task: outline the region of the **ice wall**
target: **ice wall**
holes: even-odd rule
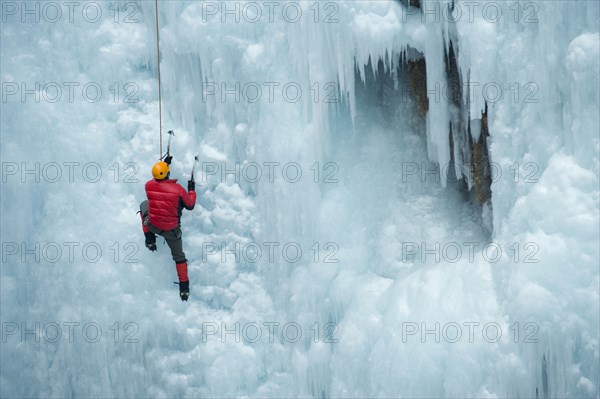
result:
[[[98,261],[24,262],[19,254],[2,263],[2,323],[11,323],[96,322],[105,330],[101,341],[91,344],[78,335],[75,342],[8,338],[2,345],[1,397],[64,396],[147,396],[494,397],[598,397],[598,2],[487,2],[476,5],[453,1],[420,2],[420,9],[394,1],[282,2],[271,22],[262,8],[261,22],[222,20],[222,12],[209,8],[226,3],[187,1],[160,1],[161,52],[165,129],[176,129],[174,175],[187,178],[194,154],[230,170],[249,162],[299,163],[306,174],[314,163],[336,162],[338,184],[289,183],[281,177],[250,182],[199,171],[199,208],[183,218],[194,301],[180,305],[171,281],[176,277],[164,245],[159,254],[136,253],[137,263],[123,263],[124,243],[142,244],[136,212],[149,167],[158,156],[154,3],[145,0],[111,15],[112,2],[100,2],[107,17],[99,22],[36,23],[13,18],[2,24],[2,82],[98,82],[105,91],[101,102],[37,101],[17,95],[2,104],[2,162],[98,162],[105,176],[94,184],[80,178],[51,183],[11,177],[2,182],[2,242],[98,242],[107,254]],[[435,161],[445,166],[451,158],[448,129],[457,112],[444,95],[450,41],[453,45],[461,83],[470,82],[459,117],[475,126],[487,102],[491,161],[498,167],[492,188],[494,240],[505,249],[504,258],[492,264],[479,255],[467,265],[402,258],[404,242],[486,241],[476,210],[459,192],[436,181],[404,183],[397,165]],[[337,243],[339,263],[237,262],[218,253],[201,262],[204,242],[245,243],[252,242],[298,242],[305,250],[314,244]],[[216,339],[202,340],[204,323],[274,323],[299,322],[306,333],[298,343],[264,339],[256,344]],[[506,334],[500,343],[462,341],[455,343],[402,339],[406,322],[428,325],[471,322],[497,323]],[[412,94],[394,96],[394,74],[407,75],[400,55],[409,48],[407,58],[421,52],[426,60],[429,109],[425,122],[419,119]],[[137,104],[114,100],[114,81],[137,83]],[[322,335],[327,322],[337,324],[336,344],[312,340],[316,322]],[[301,7],[304,17],[294,24],[280,16],[282,6]],[[123,182],[125,161],[138,165],[137,184]],[[125,322],[135,322],[137,344],[123,342]],[[486,83],[502,89],[503,101],[488,101],[493,93],[480,90]],[[526,323],[532,321],[538,343],[525,342]],[[121,336],[116,342],[110,328],[118,320]],[[133,9],[138,23],[121,24]],[[119,261],[113,260],[115,241],[121,249]],[[115,161],[122,175],[114,180]],[[296,101],[294,88],[300,87],[303,93]],[[260,100],[249,101],[260,88]],[[522,263],[528,255],[539,262]],[[495,21],[497,6],[503,16]]]
[[[597,242],[598,116],[598,4],[593,2],[495,2],[477,3],[446,1],[441,2],[423,1],[419,9],[392,2],[339,2],[339,24],[315,24],[307,18],[298,23],[277,25],[236,24],[227,36],[215,37],[223,22],[217,19],[199,23],[203,16],[201,4],[187,6],[177,3],[167,6],[165,36],[173,55],[166,51],[166,69],[177,70],[180,54],[197,53],[204,81],[255,81],[263,71],[267,79],[275,76],[308,85],[318,82],[336,82],[353,120],[356,116],[356,86],[364,83],[368,61],[382,59],[386,68],[394,70],[399,54],[410,46],[426,58],[429,101],[426,130],[429,159],[448,166],[450,158],[449,126],[454,110],[444,92],[448,85],[447,66],[451,41],[456,58],[462,92],[462,130],[470,126],[473,141],[480,140],[481,119],[486,105],[493,179],[493,207],[484,208],[484,218],[493,219],[494,237],[506,248],[515,244],[546,253],[537,264],[525,266],[506,257],[501,266],[494,265],[498,294],[508,320],[539,319],[543,335],[549,337],[524,356],[521,380],[530,382],[505,389],[507,395],[535,395],[535,388],[544,395],[597,394],[598,350],[596,336],[598,317],[588,313],[579,331],[567,321],[588,309],[597,309]],[[260,111],[243,108],[242,123],[256,135],[256,146],[251,146],[251,159],[307,159],[316,154],[319,161],[331,153],[332,141],[328,115],[340,109],[303,99],[302,106],[286,114],[285,122],[269,112],[270,104],[261,104]],[[274,209],[316,209],[319,196],[315,191],[302,206],[295,201],[296,193],[286,191],[265,192],[256,187],[259,202],[266,198],[262,210],[275,203]],[[298,228],[310,236],[317,228],[305,219],[291,222],[281,219],[271,224],[269,211],[262,221],[264,236],[293,237]],[[206,107],[208,115],[234,128],[231,118],[222,116],[231,103],[217,101]],[[578,205],[565,196],[558,203],[564,214],[557,214],[557,198],[533,199],[550,189],[546,184],[552,184],[558,192],[571,192]],[[267,131],[282,126],[295,138],[302,140],[290,149]],[[548,297],[538,297],[532,290],[531,303],[520,301],[517,293],[537,286]],[[469,141],[459,142],[455,131],[455,159],[459,149],[470,154]],[[559,221],[551,227],[542,223],[545,212]],[[462,168],[469,185],[473,185],[468,163]],[[538,269],[553,270],[540,282]],[[561,224],[574,219],[583,224],[569,227]],[[274,282],[286,282],[290,274],[285,272]],[[233,56],[238,60],[223,66],[223,60]],[[573,298],[571,292],[582,289],[582,297]],[[547,238],[549,234],[560,243],[559,248]],[[354,67],[359,71],[360,81],[355,80]],[[558,318],[553,310],[561,303]],[[573,260],[573,253],[587,260]],[[563,372],[574,364],[575,372]],[[574,239],[569,231],[581,232]],[[177,27],[169,22],[179,17]],[[564,348],[564,340],[575,343]]]

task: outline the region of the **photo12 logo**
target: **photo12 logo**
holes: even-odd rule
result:
[[[142,19],[142,13],[137,2],[131,1],[124,2],[114,1],[107,2],[85,1],[9,1],[1,0],[2,23],[14,22],[27,23],[45,23],[49,24],[68,23],[89,23],[96,24],[108,19],[116,23],[140,23]]]
[[[327,24],[338,23],[339,21],[336,17],[339,11],[339,4],[333,1],[229,1],[203,1],[201,4],[201,19],[203,23],[213,22],[228,23],[257,23],[264,22],[273,23],[281,21],[288,23],[297,23],[304,19],[317,23],[323,23]]]
[[[205,343],[212,339],[218,340],[222,343],[233,342],[238,343],[242,342],[252,344],[260,342],[277,343],[297,343],[302,339],[311,340],[315,343],[338,343],[339,339],[335,336],[339,333],[339,325],[333,322],[322,323],[316,322],[309,326],[304,326],[294,321],[283,323],[271,321],[265,321],[261,322],[247,322],[243,323],[239,322],[232,323],[202,322],[202,342]]]
[[[102,245],[97,242],[24,242],[2,241],[2,264],[10,264],[19,263],[24,264],[40,264],[44,263],[53,264],[76,264],[84,263],[95,264],[101,261],[104,256],[108,262],[129,264],[140,262],[136,257],[139,251],[139,245],[134,242],[127,242],[123,243],[115,242],[109,243]]]
[[[263,261],[265,263],[276,263],[282,261],[289,263],[297,263],[304,259],[309,259],[316,263],[340,263],[336,256],[339,251],[339,245],[334,242],[327,242],[323,244],[315,242],[309,247],[304,249],[300,243],[294,242],[248,242],[244,243],[234,242],[232,243],[202,242],[202,262],[205,263],[210,260],[225,263],[232,259],[237,263],[244,262],[252,264]]]
[[[416,162],[409,161],[401,163],[400,167],[402,183],[409,183],[416,182],[425,183],[429,182],[440,183],[443,181],[446,183],[456,183],[461,181],[463,177],[472,175],[475,165],[467,163],[451,162],[443,164],[436,162]],[[541,175],[539,165],[534,162],[528,162],[522,163],[514,162],[513,164],[504,166],[498,163],[492,161],[486,165],[485,174],[490,179],[490,183],[499,183],[502,179],[520,184],[531,184],[538,183]]]
[[[514,1],[510,2],[504,1],[459,1],[445,2],[426,0],[419,2],[420,8],[408,7],[402,18],[402,22],[407,22],[412,18],[419,18],[422,23],[442,23],[464,21],[472,23],[480,18],[489,23],[498,23],[504,20],[515,23],[539,23],[538,19],[539,7],[538,3],[531,1]]]
[[[209,181],[217,180],[221,182],[227,182],[230,178],[236,183],[242,182],[251,183],[255,183],[264,182],[273,183],[277,180],[282,179],[287,183],[296,183],[303,181],[310,180],[315,183],[323,183],[327,184],[340,183],[336,176],[340,169],[338,164],[334,162],[327,162],[323,164],[315,162],[309,166],[307,165],[303,166],[296,162],[291,162],[283,163],[272,161],[267,161],[259,163],[251,161],[242,163],[238,162],[232,164],[224,162],[201,162],[201,168],[202,174],[200,183],[205,184]]]
[[[461,90],[455,90],[453,85],[446,82],[442,83],[435,81],[431,87],[427,87],[426,92],[429,101],[436,103],[446,103],[450,104],[463,102],[473,103],[478,99],[482,99],[488,104],[492,105],[497,103],[532,104],[539,103],[538,93],[540,92],[540,86],[535,82],[515,82],[509,83],[487,82],[482,83],[472,81],[461,84]],[[408,91],[403,87],[402,93],[408,93]],[[465,100],[462,93],[468,93]],[[406,87],[412,90],[411,86]]]
[[[401,323],[401,339],[403,343],[441,343],[441,342],[454,344],[461,342],[475,343],[476,342],[496,343],[504,339],[508,339],[515,343],[538,343],[537,334],[539,331],[539,324],[529,321],[524,323],[514,322],[507,326],[494,321],[486,322],[465,321],[461,322],[452,321],[443,323],[439,322],[420,322],[408,321]]]
[[[38,344],[42,342],[49,343],[73,343],[81,341],[88,343],[96,343],[100,341],[105,333],[105,338],[111,340],[115,343],[137,343],[140,341],[135,337],[139,331],[139,324],[132,322],[124,322],[126,323],[115,322],[109,326],[102,327],[100,323],[93,321],[83,323],[70,321],[64,321],[60,322],[53,321],[45,323],[33,322],[2,322],[1,334],[2,336],[2,343],[18,342],[22,343],[31,342]]]
[[[141,181],[136,177],[140,169],[139,165],[133,162],[116,162],[105,167],[97,162],[64,161],[60,162],[17,162],[7,161],[1,163],[1,180],[3,184],[16,182],[24,184],[27,183],[46,184],[69,183],[98,183],[104,178],[115,183],[138,183]]]
[[[304,85],[297,82],[290,81],[284,82],[266,81],[260,82],[215,82],[211,81],[203,83],[202,92],[202,101],[205,103],[209,102],[232,103],[248,103],[250,104],[262,102],[274,103],[278,102],[293,103],[297,103],[304,99],[315,104],[319,103],[332,104],[340,102],[339,86],[337,82],[313,82],[308,85]]]
[[[446,242],[442,243],[438,242],[403,242],[401,248],[402,262],[407,263],[419,260],[423,263],[431,262],[438,263],[444,262],[451,263],[464,262],[469,263],[473,263],[482,258],[486,262],[491,263],[495,263],[499,262],[503,259],[515,263],[539,263],[539,259],[536,256],[540,249],[539,245],[535,242],[529,242],[521,243],[517,242],[511,243],[507,243],[503,246],[495,242],[484,243],[478,242],[468,242]]]
[[[5,81],[1,83],[2,95],[2,103],[52,103],[70,104],[77,103],[97,103],[104,100],[114,104],[124,103],[129,104],[138,103],[139,85],[135,82],[110,82],[103,84],[96,82],[23,82]]]

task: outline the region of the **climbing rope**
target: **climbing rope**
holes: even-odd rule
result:
[[[158,86],[159,108],[159,123],[160,145],[160,150],[159,159],[162,159],[162,135],[162,110],[161,87],[161,81],[160,58],[160,45],[159,28],[158,5],[158,0],[155,0],[156,27],[156,32],[157,54],[158,76]]]

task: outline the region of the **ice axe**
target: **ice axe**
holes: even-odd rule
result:
[[[169,136],[167,148],[167,153],[161,159],[165,158],[166,157],[170,156],[170,147],[172,138],[174,135],[174,134],[173,130],[169,130],[167,133]]]
[[[193,158],[195,159],[191,174],[191,181],[194,181],[194,175],[196,167],[199,161],[198,155]]]

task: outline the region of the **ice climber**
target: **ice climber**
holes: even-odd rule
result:
[[[140,204],[140,210],[142,221],[142,226],[145,237],[145,245],[151,251],[157,251],[156,235],[162,236],[169,246],[176,267],[179,283],[181,301],[187,301],[189,294],[189,282],[186,257],[183,251],[182,234],[180,220],[183,209],[193,210],[196,200],[195,183],[193,177],[188,182],[188,191],[178,184],[176,179],[169,179],[172,156],[169,155],[162,161],[155,164],[152,169],[153,178],[145,184],[147,199]]]

